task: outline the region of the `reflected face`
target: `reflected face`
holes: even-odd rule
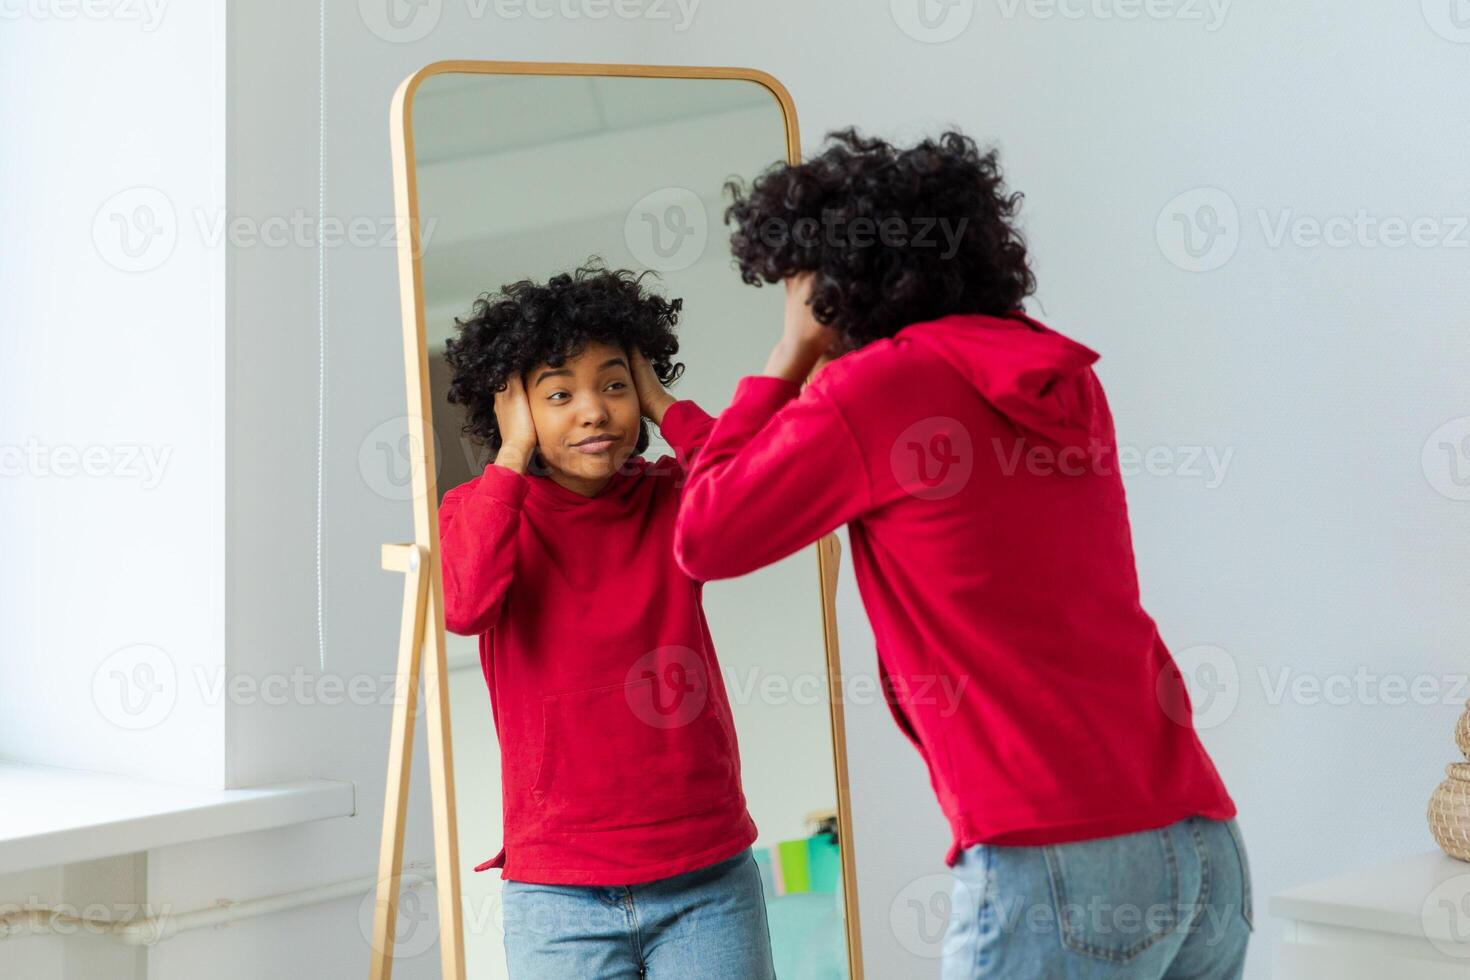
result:
[[[555,368],[545,363],[527,372],[524,380],[540,451],[555,478],[581,493],[594,494],[635,451],[642,414],[628,356],[621,348],[594,341],[580,354]]]

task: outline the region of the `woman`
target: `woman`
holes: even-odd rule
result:
[[[761,880],[750,846],[758,836],[743,794],[733,720],[701,604],[702,590],[672,560],[672,535],[684,466],[714,423],[693,401],[674,399],[663,387],[681,372],[673,330],[682,302],[645,293],[633,273],[587,267],[540,283],[522,280],[481,301],[446,348],[453,376],[448,399],[467,408],[467,430],[496,455],[481,477],[447,492],[439,511],[446,626],[458,634],[477,635],[501,747],[505,847],[477,869],[502,868],[506,956],[512,980],[563,980],[570,977],[765,980],[774,976]],[[650,463],[640,456],[649,439],[644,417],[653,421],[678,454]]]
[[[995,156],[954,131],[904,150],[848,130],[831,134],[823,153],[799,165],[776,164],[746,191],[734,184],[732,249],[747,283],[785,281],[786,327],[761,376],[744,377],[690,470],[674,540],[680,567],[702,581],[740,575],[769,564],[847,524],[857,582],[876,637],[880,675],[895,721],[922,755],[950,829],[955,901],[944,948],[945,978],[1223,978],[1239,976],[1252,925],[1247,860],[1230,797],[1194,731],[1187,693],[1155,624],[1141,606],[1112,420],[1092,365],[1098,355],[1021,312],[1035,284],[1014,218],[1021,195],[1006,195]]]

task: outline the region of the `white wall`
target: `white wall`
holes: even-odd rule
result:
[[[144,6],[6,5],[0,13],[0,132],[0,187],[5,187],[6,241],[0,250],[0,542],[0,643],[7,679],[0,687],[0,758],[122,773],[218,787],[224,784],[225,700],[211,695],[224,669],[225,253],[200,234],[225,212],[224,3],[205,0],[159,15]]]
[[[902,138],[952,123],[1000,143],[1011,182],[1025,193],[1045,320],[1099,350],[1122,441],[1137,448],[1234,450],[1223,480],[1141,474],[1128,482],[1146,604],[1193,676],[1208,655],[1237,674],[1204,734],[1239,804],[1254,863],[1260,926],[1250,976],[1264,978],[1274,928],[1264,898],[1285,886],[1430,846],[1422,809],[1453,749],[1470,581],[1470,522],[1436,441],[1426,469],[1420,455],[1439,425],[1467,417],[1464,247],[1336,247],[1268,236],[1280,216],[1435,219],[1441,239],[1467,211],[1466,132],[1458,121],[1466,44],[1417,5],[1263,4],[1189,8],[1206,17],[1103,18],[1108,5],[1069,3],[1078,19],[1010,0],[949,6],[953,40],[925,44],[901,30],[887,4],[700,3],[686,31],[672,20],[475,15],[472,0],[422,4],[421,38],[366,26],[377,5],[334,5],[327,28],[329,212],[343,217],[391,214],[386,111],[394,85],[420,64],[447,57],[749,65],[771,71],[792,90],[809,148],[825,129],[849,123]],[[232,668],[316,663],[310,498],[315,479],[315,300],[308,249],[292,258],[233,252],[231,459],[232,480],[233,547]],[[372,491],[357,465],[360,442],[403,411],[396,289],[390,249],[345,248],[332,251],[326,520],[328,670],[383,673],[392,663],[400,581],[376,569],[377,544],[409,536],[408,509]],[[231,771],[256,777],[300,768],[360,781],[358,820],[152,855],[150,885],[183,903],[372,871],[387,716],[381,709],[251,708],[232,716]],[[177,253],[181,290],[152,327],[110,332],[91,319],[24,339],[24,359],[0,359],[8,427],[19,405],[47,405],[46,439],[172,441],[198,450],[187,465],[211,473],[200,413],[180,416],[177,404],[213,405],[204,387],[162,396],[201,364],[187,329],[210,274]],[[47,548],[13,516],[36,504],[7,480],[7,542],[17,541],[1,595],[7,652],[46,644],[97,650],[128,634],[195,650],[209,633],[207,574],[180,583],[178,554],[204,555],[220,499],[154,494],[178,538],[114,530],[125,492],[114,487],[85,502],[109,554],[146,563],[102,574],[77,561],[58,572],[75,594],[106,594],[101,576],[130,583],[112,614],[135,625],[98,636],[96,616],[50,598],[33,570],[78,551],[78,521],[49,518]],[[848,706],[869,975],[935,977],[937,948],[902,911],[939,885],[945,832],[918,761],[879,703]],[[278,2],[230,5],[232,203],[315,213],[315,9]],[[27,319],[85,310],[130,288],[77,264],[77,250],[44,236],[50,218],[86,227],[103,191],[150,179],[124,166],[134,104],[120,97],[86,161],[47,154],[47,178],[6,140],[4,178],[25,181],[32,209],[60,168],[90,199],[24,215],[40,239],[27,259],[7,249],[2,293]],[[173,939],[152,953],[153,976],[362,973],[367,949],[347,902],[310,916]],[[1190,189],[1214,187],[1236,207],[1234,254],[1213,271],[1192,272],[1165,206]],[[0,39],[8,90],[75,84],[103,101],[112,95],[72,52],[35,30],[32,54]],[[74,338],[102,345],[108,362],[140,366],[110,417],[63,396]],[[138,52],[135,71],[191,81],[167,90],[201,133],[219,121],[163,40]],[[850,578],[843,578],[841,629],[850,672],[872,672],[873,650]],[[1341,705],[1273,693],[1281,671],[1368,685]],[[1439,685],[1438,704],[1384,704],[1371,685],[1385,675]],[[7,105],[7,132],[70,144],[75,130]],[[0,746],[36,731],[4,702]],[[149,571],[175,575],[166,607],[148,589]],[[428,851],[421,793],[408,853]],[[399,976],[433,976],[432,953],[404,961]],[[154,145],[159,168],[178,160],[178,144]],[[1203,221],[1191,199],[1173,209]]]

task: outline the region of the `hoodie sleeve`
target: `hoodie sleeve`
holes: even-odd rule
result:
[[[676,454],[674,469],[681,482],[688,472],[694,458],[707,441],[715,424],[715,419],[707,414],[695,401],[682,399],[676,401],[666,409],[659,431]]]
[[[446,628],[460,635],[475,635],[493,628],[498,620],[513,577],[516,555],[516,537],[522,518],[522,505],[529,487],[526,477],[506,467],[490,464],[479,478],[448,491],[439,508],[439,525]]]
[[[692,579],[704,581],[741,576],[788,556],[872,508],[871,484],[860,445],[836,402],[821,391],[779,378],[747,375],[738,384],[731,405],[721,414],[687,475],[673,542],[677,562]]]

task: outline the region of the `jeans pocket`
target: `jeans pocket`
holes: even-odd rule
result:
[[[1254,933],[1251,874],[1246,846],[1236,820],[1232,818],[1225,822],[1235,848],[1241,869],[1242,905],[1242,914],[1250,930]]]
[[[1113,963],[1127,963],[1171,933],[1179,924],[1180,894],[1178,862],[1174,844],[1168,828],[1044,847],[1058,927],[1064,948]]]

